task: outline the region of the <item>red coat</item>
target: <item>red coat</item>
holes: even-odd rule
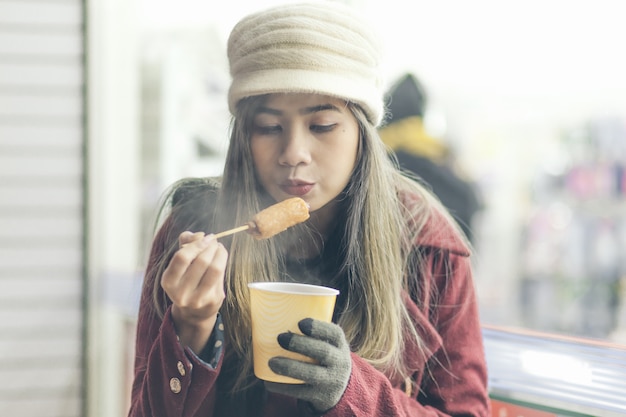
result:
[[[338,404],[324,415],[331,417],[414,416],[489,416],[489,402],[487,390],[487,373],[470,260],[467,249],[441,218],[435,217],[426,227],[425,232],[416,244],[423,248],[432,276],[427,277],[422,299],[416,301],[405,295],[405,301],[426,345],[426,351],[432,353],[427,358],[417,346],[407,346],[405,356],[413,372],[413,386],[409,395],[403,384],[392,384],[388,378],[356,355],[352,354],[352,372],[346,391]],[[131,417],[145,417],[214,416],[214,406],[219,399],[216,394],[216,382],[221,370],[221,359],[215,369],[203,362],[188,348],[183,348],[177,339],[169,308],[162,321],[152,312],[153,262],[167,244],[160,238],[167,227],[167,221],[154,242],[142,293],[138,321],[136,348],[135,376],[132,391]],[[269,393],[261,415],[286,417],[302,415],[294,399]],[[453,268],[453,276],[446,280],[444,272],[445,268]],[[436,294],[436,304],[430,294]]]

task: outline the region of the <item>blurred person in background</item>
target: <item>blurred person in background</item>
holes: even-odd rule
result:
[[[462,416],[487,417],[489,413],[486,366],[470,257],[470,244],[444,207],[423,185],[401,174],[392,163],[376,129],[384,115],[383,84],[379,66],[379,45],[372,26],[353,9],[335,2],[321,1],[273,7],[245,17],[233,28],[227,45],[232,81],[228,96],[233,122],[223,175],[219,178],[185,178],[173,185],[163,201],[164,218],[154,239],[143,286],[137,327],[135,373],[129,417],[229,416]],[[293,281],[332,287],[340,290],[332,323],[305,318],[299,324],[302,334],[282,332],[277,339],[282,348],[313,358],[313,363],[274,356],[268,364],[274,372],[304,381],[301,385],[258,380],[253,373],[249,283],[255,281]],[[216,240],[213,233],[246,224],[260,209],[296,195],[309,204],[311,218],[269,239],[256,240],[245,232]]]
[[[424,127],[424,116],[427,109],[427,93],[414,74],[406,73],[395,82],[386,94],[388,116],[379,132],[382,140],[391,149],[391,155],[405,172],[423,182],[428,186],[448,209],[470,240],[474,239],[472,232],[472,224],[475,214],[482,209],[482,200],[476,186],[459,168],[452,149],[440,140],[430,135]]]

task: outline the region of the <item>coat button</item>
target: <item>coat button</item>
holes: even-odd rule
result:
[[[179,379],[177,378],[171,378],[170,381],[170,388],[172,392],[176,394],[180,392],[181,390],[181,384]]]
[[[180,361],[178,361],[177,366],[179,372],[181,376],[185,376],[186,373],[185,368],[182,362]]]

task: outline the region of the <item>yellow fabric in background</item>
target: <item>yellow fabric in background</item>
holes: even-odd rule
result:
[[[379,134],[384,143],[394,151],[401,150],[414,154],[424,156],[436,162],[441,162],[448,153],[448,148],[439,141],[431,136],[425,131],[422,120],[419,116],[413,116],[396,121],[388,125],[384,126],[379,130]]]

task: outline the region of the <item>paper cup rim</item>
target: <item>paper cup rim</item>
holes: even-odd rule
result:
[[[329,287],[318,285],[300,283],[282,282],[253,282],[248,284],[249,288],[261,289],[270,292],[290,294],[303,295],[313,295],[324,296],[337,295],[339,294],[339,290]]]

